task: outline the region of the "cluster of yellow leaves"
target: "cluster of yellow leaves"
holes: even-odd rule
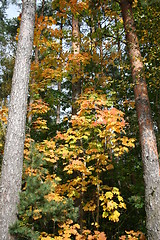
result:
[[[47,176],[46,180],[50,180],[52,183],[52,185],[51,192],[45,196],[45,199],[50,202],[50,201],[61,202],[63,203],[61,204],[65,204],[65,200],[66,201],[64,197],[61,193],[61,191],[59,191],[59,182],[61,182],[61,178],[57,177],[54,173],[54,175],[48,175],[48,178]]]
[[[126,152],[128,152],[130,147],[134,147],[134,139],[130,139],[125,136],[125,123],[122,112],[114,108],[108,109],[107,106],[106,96],[95,93],[92,89],[88,89],[86,93],[78,100],[79,110],[77,114],[72,117],[71,122],[71,128],[69,128],[67,132],[63,133],[58,132],[55,139],[58,147],[55,151],[57,157],[63,159],[64,169],[71,176],[67,183],[61,185],[61,192],[63,193],[67,192],[68,197],[75,198],[79,198],[82,193],[87,193],[89,186],[93,186],[96,194],[100,195],[101,206],[103,209],[103,217],[107,218],[111,221],[118,222],[120,214],[119,209],[126,208],[126,206],[122,198],[118,189],[114,188],[104,193],[104,188],[101,173],[113,169],[112,159],[112,155],[116,156],[120,156]],[[91,199],[89,201],[83,203],[83,210],[88,211],[95,212],[97,206],[95,200]],[[99,188],[99,193],[97,193],[97,188]],[[76,172],[76,176],[77,177],[72,173]],[[117,198],[117,202],[113,199]]]
[[[36,20],[34,36],[34,45],[36,49],[43,57],[40,62],[37,62],[37,58],[35,56],[35,61],[32,62],[31,67],[31,78],[32,80],[30,86],[31,92],[37,95],[39,94],[39,91],[45,91],[46,88],[56,80],[57,81],[61,81],[65,73],[66,58],[68,54],[67,52],[63,53],[62,52],[62,47],[58,40],[56,39],[60,39],[64,36],[62,30],[58,29],[56,26],[56,21],[54,17],[40,16],[38,19],[36,16]],[[61,52],[61,55],[56,53]]]
[[[79,107],[79,111],[71,120],[71,126],[66,133],[62,133],[58,132],[54,140],[44,140],[43,142],[36,144],[36,149],[43,154],[43,160],[56,164],[59,159],[63,159],[64,171],[71,175],[70,179],[66,183],[62,184],[60,183],[61,179],[56,180],[56,176],[47,175],[49,176],[46,180],[51,180],[53,183],[53,188],[50,193],[45,196],[45,200],[52,201],[52,200],[63,203],[65,200],[63,196],[66,192],[68,197],[74,199],[80,197],[82,193],[87,193],[89,186],[93,186],[95,194],[98,195],[103,211],[102,217],[107,218],[111,221],[118,222],[120,214],[119,209],[125,209],[126,207],[118,189],[116,188],[105,190],[101,176],[102,172],[113,169],[112,161],[109,154],[120,155],[127,151],[129,147],[133,147],[134,140],[122,135],[124,132],[125,122],[123,118],[123,113],[114,108],[108,109],[105,96],[99,95],[92,90],[88,90],[78,101]],[[79,234],[77,225],[66,224],[61,228],[63,229],[55,239],[69,239],[73,234],[77,239],[106,239],[102,233],[96,233],[93,235],[89,232],[85,232],[81,235]],[[88,202],[84,201],[82,206],[84,211],[96,212],[97,204],[94,198],[88,200]],[[32,106],[33,112],[34,114],[45,113],[49,110],[46,104],[43,110],[43,103],[37,101]],[[30,147],[33,140],[28,136],[26,137],[24,154],[26,159],[30,159]],[[37,170],[30,167],[25,168],[25,175],[37,175]],[[34,218],[35,220],[41,217],[40,210],[34,210]],[[42,239],[52,239],[52,236],[44,236],[43,234]],[[79,173],[74,176],[74,172]],[[99,193],[97,193],[97,188],[99,188]]]
[[[31,159],[30,158],[30,152],[31,144],[32,144],[34,140],[31,138],[29,134],[27,134],[25,138],[24,149],[24,158],[27,160]]]
[[[112,190],[108,191],[107,192],[102,194],[99,198],[102,203],[101,204],[102,208],[103,206],[103,212],[102,217],[107,218],[107,216],[109,220],[114,222],[118,222],[119,220],[120,212],[118,210],[119,208],[123,208],[126,209],[126,206],[122,197],[120,194],[119,189],[114,187],[113,186]],[[117,203],[115,200],[116,197]]]
[[[8,113],[8,108],[5,106],[3,106],[0,110],[0,120],[2,124],[7,125]]]
[[[72,13],[77,16],[78,15],[79,15],[83,10],[88,9],[88,5],[89,1],[88,0],[82,1],[72,0],[68,1],[64,0],[60,0],[59,2],[58,0],[58,6],[55,2],[54,7],[56,8],[57,6],[60,7],[60,12],[56,15],[59,17],[64,16],[62,17],[67,17],[67,12],[71,10]]]
[[[38,239],[45,240],[68,240],[72,239],[73,235],[75,240],[106,240],[107,238],[104,232],[94,231],[94,234],[92,234],[90,230],[83,230],[82,234],[79,234],[78,231],[80,228],[81,227],[77,224],[72,225],[72,221],[68,221],[68,222],[62,225],[61,224],[61,229],[59,232],[59,236],[56,236],[54,237],[44,232],[42,232],[40,238]],[[126,235],[119,237],[119,240],[146,240],[146,239],[145,235],[141,232],[139,231],[135,232],[132,230],[130,231],[126,231]]]
[[[93,200],[90,200],[90,201],[86,203],[86,204],[83,208],[84,211],[92,211],[90,212],[95,211],[96,207],[97,207]]]
[[[133,0],[132,6],[133,8],[137,6],[138,2],[138,0]]]
[[[86,93],[78,100],[79,110],[77,114],[72,117],[71,122],[71,126],[67,132],[62,133],[58,132],[54,140],[46,140],[36,145],[38,151],[43,154],[43,159],[54,164],[60,159],[63,159],[64,171],[71,175],[70,179],[64,184],[60,184],[60,179],[57,180],[58,184],[53,181],[53,191],[44,197],[49,201],[64,202],[63,194],[67,192],[67,196],[74,199],[80,197],[82,193],[86,193],[91,185],[94,187],[95,194],[97,195],[97,188],[99,188],[98,196],[103,210],[103,214],[102,217],[107,218],[111,221],[118,222],[120,214],[119,209],[124,208],[125,210],[126,206],[117,188],[113,188],[105,191],[101,177],[101,173],[108,170],[113,169],[111,155],[119,156],[128,150],[129,147],[134,147],[134,139],[128,139],[125,135],[125,123],[122,112],[114,108],[108,109],[107,106],[108,103],[105,96],[101,94],[100,95],[93,91],[93,89],[88,89]],[[63,229],[55,239],[70,239],[73,234],[77,239],[106,239],[101,232],[93,235],[89,232],[83,232],[82,236],[78,232],[78,225],[65,224],[62,228]],[[48,106],[44,104],[44,110],[42,101],[36,101],[32,106],[32,110],[34,114],[45,114],[48,110]],[[83,210],[85,211],[96,212],[97,204],[93,198],[88,201],[83,203]],[[25,143],[25,158],[29,158],[30,145],[32,141],[28,136]],[[31,168],[27,167],[25,173],[28,175],[36,175],[36,170]],[[36,219],[41,217],[40,210],[35,210],[34,217]],[[52,176],[48,175],[51,181],[55,178]],[[73,172],[76,172],[76,177],[74,176]],[[47,236],[48,239],[53,236]]]
[[[59,193],[53,192],[51,193],[50,193],[44,197],[49,201],[49,202],[53,200],[57,202],[62,202],[63,198],[63,197],[58,194]]]
[[[88,9],[88,1],[83,1],[71,0],[69,3],[72,13],[77,15],[78,14],[79,14],[84,10]]]
[[[35,28],[34,43],[35,46],[39,46],[41,43],[41,39],[40,37],[43,31],[50,30],[52,31],[53,28],[52,27],[55,23],[56,25],[56,22],[54,18],[53,17],[49,17],[47,16],[43,17],[42,15],[39,17],[38,18],[36,14],[35,23]]]
[[[93,235],[90,230],[83,230],[81,234],[79,232],[80,228],[79,224],[72,224],[74,223],[70,220],[64,224],[60,226],[61,228],[61,230],[59,230],[59,236],[56,236],[52,239],[57,240],[66,240],[73,239],[73,235],[75,240],[105,240],[107,239],[105,234],[104,232],[94,231]]]
[[[38,171],[37,170],[30,167],[26,168],[25,169],[25,174],[29,176],[36,176]]]
[[[5,106],[3,106],[0,110],[0,151],[3,152],[4,142],[4,138],[6,130],[7,125],[8,113],[8,108]]]
[[[77,82],[80,78],[84,77],[84,69],[89,62],[90,62],[91,56],[89,53],[83,52],[85,53],[72,54],[74,53],[69,54],[68,56],[68,60],[66,66],[66,71],[70,74],[74,76],[72,80],[72,82]]]
[[[109,151],[116,156],[119,156],[126,152],[128,152],[130,147],[134,147],[134,139],[132,138],[130,139],[125,136],[120,136],[125,133],[125,122],[123,117],[123,113],[115,108],[107,109],[107,101],[104,95],[98,95],[94,93],[84,95],[77,101],[80,107],[77,115],[73,116],[71,120],[72,126],[65,134],[59,133],[58,132],[57,139],[65,140],[66,145],[61,145],[59,151],[64,159],[67,158],[75,160],[78,160],[78,156],[84,154],[84,146],[85,148],[85,160],[83,156],[80,161],[83,160],[88,162],[98,158],[99,164],[106,166],[109,161],[108,152]],[[79,164],[72,164],[70,160],[70,171],[73,165],[81,166]],[[86,142],[88,142],[88,146],[86,149]]]
[[[54,240],[54,237],[53,239],[52,234],[48,234],[45,232],[41,232],[41,234],[39,238],[37,239],[44,240]]]
[[[32,122],[33,128],[39,130],[47,130],[48,129],[47,124],[47,120],[45,120],[41,117],[39,117],[34,121]]]
[[[28,112],[28,118],[32,113],[32,115],[39,114],[43,114],[47,113],[50,109],[48,105],[48,104],[43,101],[41,100],[43,99],[38,99],[40,100],[35,100],[34,102],[30,104],[29,109],[31,108],[31,110],[32,111]]]
[[[50,162],[55,163],[57,162],[58,158],[55,153],[56,148],[55,141],[54,142],[51,138],[51,140],[47,141],[49,140],[44,140],[44,141],[38,144],[37,143],[37,148],[40,153],[43,153],[43,159]]]
[[[126,239],[131,240],[146,240],[146,239],[145,235],[141,232],[139,231],[135,232],[132,230],[130,231],[125,231],[126,233],[127,234],[122,236],[118,239],[121,240],[128,240]]]
[[[42,218],[41,211],[40,209],[35,209],[33,212],[33,218],[34,220],[38,220],[38,219]]]
[[[47,121],[43,119],[40,115],[46,114],[49,110],[51,108],[49,108],[47,103],[46,103],[40,99],[39,100],[35,100],[34,102],[29,105],[27,117],[29,118],[31,115],[33,119],[33,116],[37,117],[36,118],[32,123],[33,128],[39,130],[46,130],[48,129],[47,125]]]

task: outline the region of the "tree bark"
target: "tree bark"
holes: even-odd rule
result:
[[[19,200],[19,193],[21,189],[22,174],[23,160],[23,156],[25,133],[26,111],[27,106],[28,86],[30,70],[30,66],[32,53],[32,48],[34,31],[35,7],[35,0],[23,0],[23,8],[20,29],[16,58],[12,82],[10,105],[9,111],[7,131],[4,152],[2,167],[1,183],[0,196],[0,238],[3,240],[15,239],[9,235],[9,226],[16,221],[17,207]]]
[[[60,100],[58,100],[57,109],[56,120],[56,124],[60,124]],[[61,82],[58,82],[58,92],[61,93]]]
[[[61,108],[60,110],[61,106],[60,99],[58,99],[57,109],[56,124],[60,124],[60,116],[61,110],[60,112]],[[62,59],[63,43],[62,45],[63,38],[61,35],[60,42],[60,59]],[[61,83],[63,79],[62,77],[59,83],[58,81],[58,91],[60,95],[61,92]],[[61,33],[63,29],[63,18],[61,18],[60,27]]]
[[[151,240],[156,240],[160,239],[160,189],[159,164],[157,146],[151,115],[150,104],[148,96],[147,87],[144,73],[144,69],[137,36],[136,31],[134,24],[134,20],[132,12],[132,8],[131,3],[127,0],[122,0],[120,1],[124,25],[126,33],[126,37],[131,65],[132,75],[134,86],[134,90],[135,100],[139,126],[140,138],[142,153],[142,158],[144,170],[145,194],[146,223],[148,239]]]
[[[30,87],[30,91],[28,92],[30,92],[29,107],[29,112],[30,114],[28,118],[28,122],[30,127],[29,133],[31,129],[32,120],[33,116],[32,111],[32,105],[34,101],[34,93],[33,86],[35,82],[35,79],[33,78],[31,78]],[[37,64],[39,64],[38,48],[36,45],[35,50],[35,64],[39,65]]]
[[[75,56],[80,53],[80,49],[79,36],[79,29],[78,20],[73,14],[72,19],[72,32],[73,40],[72,45],[73,53]],[[72,113],[73,115],[77,113],[77,108],[75,103],[81,93],[81,81],[79,77],[77,79],[73,79],[77,77],[73,75],[72,84]]]
[[[75,17],[73,13],[72,18],[72,39],[73,37],[72,44],[72,48],[75,60],[76,60],[77,56],[80,52],[80,44],[79,40],[80,36],[79,31],[79,23],[78,18]],[[78,114],[77,113],[77,106],[76,101],[81,93],[81,80],[77,74],[78,73],[75,73],[72,76],[72,115]],[[79,207],[79,215],[78,219],[80,227],[80,233],[82,233],[83,225],[83,209],[82,205],[83,201],[83,193],[81,190],[80,196],[81,197],[76,200],[75,205],[77,207]],[[74,176],[75,179],[77,177],[77,173],[75,171]],[[77,67],[79,70],[80,68],[80,64],[79,63]],[[80,141],[76,144],[79,145],[80,145]],[[77,68],[76,70],[76,72],[77,72]]]

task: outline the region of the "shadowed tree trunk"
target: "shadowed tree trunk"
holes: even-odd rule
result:
[[[77,112],[77,106],[76,101],[81,93],[81,80],[79,76],[78,75],[78,70],[80,69],[80,65],[79,63],[77,67],[76,65],[76,72],[72,77],[72,115],[75,115]],[[72,18],[72,38],[73,36],[72,44],[72,48],[75,59],[76,60],[77,60],[77,56],[80,52],[80,45],[79,38],[80,40],[79,27],[79,23],[78,18],[75,17],[73,13]],[[79,218],[80,230],[82,233],[83,225],[83,209],[82,205],[83,201],[83,192],[81,192],[80,197],[76,202],[76,206],[80,207],[79,208]],[[75,171],[75,176],[76,178],[77,174]],[[80,141],[78,144],[80,145]]]
[[[25,134],[26,110],[27,104],[28,86],[30,70],[30,65],[32,52],[33,36],[34,32],[35,6],[35,0],[23,0],[23,6],[21,23],[15,64],[13,76],[12,81],[12,86],[10,104],[7,131],[5,144],[3,161],[2,166],[1,184],[0,195],[0,239],[5,240],[15,239],[11,237],[8,231],[10,225],[16,221],[17,207],[19,200],[19,193],[21,189],[22,174],[23,158],[23,154]]]
[[[60,99],[58,102],[57,109],[56,120],[56,124],[60,124]],[[58,92],[61,93],[61,82],[58,82]]]
[[[60,124],[60,113],[61,113],[60,109],[61,105],[60,98],[59,96],[57,107],[57,113],[56,120],[56,124]],[[61,35],[60,42],[60,58],[62,58],[62,49],[63,51],[62,47],[63,48],[62,44],[63,45],[62,43],[63,39]],[[58,81],[58,91],[60,95],[61,92],[61,83],[63,79],[63,76],[60,81],[59,83]],[[61,18],[60,29],[62,33],[63,27],[63,18]]]
[[[72,45],[73,53],[75,56],[80,53],[80,49],[79,36],[79,27],[78,20],[73,14],[72,19],[72,32],[73,40]],[[77,108],[75,103],[81,93],[81,79],[77,76],[73,75],[72,84],[72,113],[73,115],[77,113]],[[80,64],[78,67],[80,68]]]
[[[134,90],[135,100],[139,126],[140,138],[142,153],[142,158],[144,170],[145,192],[145,201],[146,219],[146,223],[148,238],[150,240],[156,240],[160,239],[160,199],[159,164],[157,147],[156,140],[154,132],[152,119],[151,117],[150,104],[148,96],[147,87],[144,73],[144,69],[137,36],[136,33],[136,29],[135,29],[131,3],[127,0],[120,0],[124,25],[126,33],[126,37],[131,65],[133,82],[134,84]]]
[[[34,97],[34,91],[33,86],[35,82],[35,79],[31,78],[30,89],[29,93],[30,92],[29,107],[29,113],[30,113],[28,118],[28,122],[30,126],[31,126],[32,122],[32,116],[33,118],[32,111],[32,105],[34,101],[33,95]],[[35,64],[38,65],[39,63],[38,49],[39,48],[35,47]],[[30,128],[31,131],[31,127]]]

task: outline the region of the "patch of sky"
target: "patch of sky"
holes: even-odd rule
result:
[[[12,4],[10,3],[6,11],[7,17],[8,18],[10,19],[18,17],[20,13],[21,9],[19,5],[21,2],[22,1],[17,1],[17,4]]]
[[[10,3],[7,10],[6,9],[7,18],[10,19],[18,17],[21,12],[21,6],[20,8],[21,4],[22,1],[21,0],[17,0],[16,3],[17,4],[12,4]],[[37,3],[37,5],[40,4],[41,0],[38,0]]]

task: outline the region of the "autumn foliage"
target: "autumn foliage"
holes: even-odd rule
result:
[[[138,125],[135,115],[135,102],[133,94],[133,86],[131,78],[131,71],[127,53],[122,17],[118,3],[114,1],[74,1],[55,0],[57,1],[47,2],[44,8],[39,7],[35,21],[34,43],[29,86],[26,133],[24,153],[23,181],[17,223],[11,227],[11,233],[19,239],[35,239],[50,240],[73,239],[77,240],[134,239],[145,240],[144,231],[145,220],[144,205],[144,191],[140,151]],[[154,63],[154,54],[158,57],[155,48],[159,41],[154,37],[153,43],[145,22],[146,14],[141,15],[142,5],[137,1],[133,1],[133,15],[135,13],[135,18],[142,22],[143,31],[136,20],[141,49],[144,55],[145,72],[150,88],[150,95],[154,95],[151,90],[153,86],[157,89],[158,75],[158,69],[153,73],[150,68]],[[4,139],[7,124],[8,106],[1,106],[0,113],[0,151],[3,155]],[[81,81],[81,91],[75,103],[73,99],[73,84]],[[78,37],[73,36],[72,16],[78,21],[79,29]],[[158,92],[152,103],[156,102],[152,108],[159,109]],[[79,46],[80,51],[75,55],[72,42]],[[159,121],[154,112],[156,130],[159,126]],[[76,114],[71,114],[74,105]],[[155,51],[151,53],[150,43]],[[153,14],[154,10],[150,5],[149,8]],[[58,107],[60,112],[58,117]]]

